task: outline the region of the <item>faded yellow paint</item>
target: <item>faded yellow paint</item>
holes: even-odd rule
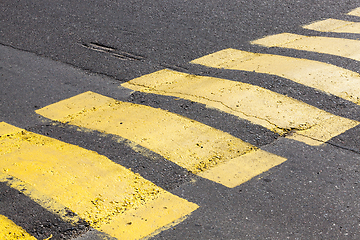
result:
[[[38,191],[38,193],[27,195],[39,198],[43,195],[48,197],[42,201],[36,200],[40,204],[50,198],[66,207],[85,220],[94,228],[121,239],[122,233],[127,231],[129,225],[120,227],[112,225],[122,220],[128,211],[139,213],[134,221],[141,222],[141,227],[136,231],[130,234],[128,239],[136,239],[145,236],[170,223],[189,214],[199,206],[169,193],[127,169],[94,152],[47,137],[17,128],[5,123],[0,123],[0,155],[2,162],[0,171],[7,175],[15,177]],[[147,222],[140,213],[145,213],[144,217],[148,217],[145,210],[149,204],[160,204],[163,198],[167,199],[169,204],[161,207],[170,207],[171,214],[167,211],[161,211],[160,207],[155,213],[160,216],[161,221],[155,220]],[[50,203],[41,205],[53,211]],[[113,226],[114,230],[107,232]],[[140,224],[131,227],[140,226]]]
[[[132,141],[161,155],[167,159],[195,173],[212,166],[221,161],[239,156],[253,149],[253,146],[241,140],[230,135],[190,119],[159,109],[141,105],[118,101],[92,92],[87,92],[79,95],[51,105],[36,112],[48,118],[90,129],[97,130],[123,137]],[[78,114],[68,114],[67,109],[73,105],[80,106],[84,103],[91,106],[90,102],[105,101],[105,98],[108,102],[97,108],[88,107],[84,105],[83,109]]]
[[[357,8],[349,12],[348,15],[351,15],[360,17],[360,7],[358,8]]]
[[[183,167],[196,174],[212,168],[217,164],[231,160],[252,151],[257,148],[227,133],[218,130],[193,120],[160,109],[152,108],[147,106],[118,101],[92,92],[87,92],[77,96],[55,103],[36,112],[48,118],[90,129],[112,134],[117,135],[130,140],[161,155],[165,158]],[[76,113],[68,114],[67,110],[73,106],[84,106]],[[96,108],[91,107],[91,102],[99,102],[107,102]],[[285,161],[282,157],[280,162]],[[83,104],[86,100],[86,106]]]
[[[306,36],[288,33],[280,34],[269,36],[251,42],[251,43],[268,47],[277,47],[294,49],[329,54],[339,56],[356,60],[360,60],[360,41],[358,40],[338,38],[326,37],[310,36]]]
[[[295,140],[301,142],[306,143],[308,145],[317,146],[322,144],[324,142],[319,141],[319,140],[302,135],[298,133],[294,132],[287,136],[286,138]]]
[[[78,223],[81,219],[75,214],[68,214],[69,210],[62,204],[56,201],[50,197],[44,194],[31,185],[16,178],[7,174],[8,170],[3,168],[0,174],[0,182],[5,182],[8,186],[17,190],[30,198],[35,202],[54,214],[59,216],[65,221],[74,224]],[[1,154],[1,147],[0,152]]]
[[[162,70],[157,72],[134,79],[122,85],[124,87],[139,91],[179,97],[205,104],[210,107],[226,112],[260,125],[280,134],[284,134],[292,130],[304,135],[317,138],[316,145],[320,144],[358,124],[358,122],[333,115],[309,105],[291,98],[260,87],[244,83],[217,78],[191,75],[168,70]],[[251,53],[233,50],[229,51],[227,50],[219,53],[220,57],[216,54],[198,59],[193,62],[202,64],[213,67],[221,67],[237,69],[240,61],[234,56],[244,56],[246,60],[245,64],[250,62]],[[329,129],[316,129],[313,127],[328,121],[336,122],[338,125],[330,126]],[[252,64],[260,67],[261,61]],[[286,68],[286,61],[282,61],[285,65],[281,65]],[[227,55],[231,59],[224,59]],[[217,64],[215,59],[220,60]],[[251,70],[256,69],[252,66]]]
[[[297,132],[296,133],[288,137],[299,141],[305,136],[309,138],[314,140],[318,140],[319,138],[319,134],[321,134],[320,138],[327,139],[331,139],[333,136],[333,129],[336,128],[339,133],[346,131],[351,125],[351,123],[353,127],[359,124],[359,122],[349,120],[348,125],[344,124],[344,120],[339,117],[335,117],[337,118],[331,118],[326,120],[320,124],[316,125],[314,125],[311,129],[307,129],[303,131],[299,132]]]
[[[12,221],[6,217],[2,215],[0,215],[0,239],[7,240],[17,240],[15,239],[24,240],[36,240],[36,238],[27,233],[24,229],[17,225]]]
[[[153,225],[165,226],[159,230],[165,230],[173,226],[172,222],[179,223],[178,220],[182,221],[186,218],[179,218],[179,212],[187,212],[190,208],[185,204],[181,204],[173,200],[173,195],[169,193],[165,193],[160,196],[156,199],[148,204],[144,205],[144,207],[140,209],[131,209],[123,214],[121,218],[118,218],[109,225],[104,225],[103,230],[111,235],[120,239],[133,239],[133,234],[140,231],[147,233],[141,237],[144,237],[153,233],[154,232]],[[162,216],[166,214],[167,218],[171,218],[172,220],[170,223],[167,219]]]
[[[313,88],[326,92],[360,105],[360,75],[355,72],[326,63],[311,60],[282,56],[278,55],[254,53],[233,49],[226,49],[221,51],[208,55],[192,61],[192,63],[200,64],[211,67],[237,70],[250,71],[261,73],[276,75]]]
[[[249,153],[245,155],[232,159],[229,161],[221,164],[217,167],[201,173],[200,172],[199,176],[222,184],[230,188],[235,187],[268,170],[271,168],[280,164],[286,160],[285,158],[282,158],[274,154],[262,150],[258,150]]]
[[[353,22],[334,19],[325,19],[327,20],[318,21],[308,25],[302,26],[306,29],[307,29],[324,32],[348,33],[360,34],[360,22]]]

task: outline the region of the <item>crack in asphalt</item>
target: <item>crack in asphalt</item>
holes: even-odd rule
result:
[[[268,122],[270,125],[274,126],[274,129],[269,129],[282,136],[284,136],[292,131],[302,131],[307,130],[319,124],[315,124],[306,128],[295,128],[297,127],[285,128],[280,127],[276,124],[271,122],[270,120],[259,117],[252,115],[250,115],[238,110],[231,107],[221,101],[217,100],[213,100],[202,96],[200,96],[184,93],[179,92],[175,92],[159,90],[156,89],[145,85],[132,83],[130,82],[126,82],[129,84],[136,86],[145,87],[143,88],[149,89],[149,91],[153,90],[155,92],[163,93],[167,94],[169,93],[183,95],[199,98],[203,99],[207,101],[219,103],[223,105],[225,107],[235,112],[237,112],[244,115],[249,118],[254,118]]]

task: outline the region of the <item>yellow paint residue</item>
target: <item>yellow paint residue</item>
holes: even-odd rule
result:
[[[360,33],[360,23],[358,22],[352,22],[334,19],[328,19],[326,20],[318,21],[308,25],[304,26],[304,28],[317,31],[326,32],[349,33],[353,33],[358,34]]]
[[[353,102],[360,105],[360,75],[355,72],[326,63],[311,60],[282,56],[278,55],[254,53],[233,49],[226,49],[221,51],[208,55],[192,61],[192,63],[200,64],[211,67],[248,71],[253,71],[261,73],[276,75],[310,87],[315,88]],[[245,59],[237,56],[242,56],[244,55],[248,56]]]
[[[54,111],[59,116],[56,120],[107,133],[118,135],[161,155],[165,158],[183,167],[196,174],[215,168],[218,164],[226,162],[253,151],[257,148],[231,135],[190,119],[159,109],[152,108],[147,106],[116,101],[92,92],[87,92],[74,97],[49,106],[36,112],[46,117],[50,117],[54,116]],[[88,100],[90,95],[92,99],[102,99],[106,98],[110,101],[96,109],[84,109],[79,113],[69,115],[66,111],[60,114],[57,109],[66,109],[63,105],[67,106],[72,105],[81,106],[84,99]],[[166,79],[162,79],[155,77],[154,80],[158,80],[167,84]],[[238,179],[234,179],[233,186],[240,184]],[[275,156],[282,160],[278,162],[286,161],[285,159]],[[258,174],[258,170],[254,169],[254,173]],[[178,76],[179,80],[184,76]]]
[[[24,229],[17,225],[12,221],[6,217],[2,215],[0,215],[0,239],[7,240],[17,240],[15,239],[24,240],[36,240],[36,238],[27,233]]]
[[[360,7],[358,8],[357,8],[349,12],[348,15],[351,15],[360,17]]]
[[[281,34],[273,35],[262,38],[258,40],[253,41],[250,43],[270,47],[277,47],[294,49],[329,54],[339,56],[356,60],[360,60],[360,41],[358,40],[337,38],[327,37],[309,36],[305,36],[287,33],[283,33]]]
[[[94,152],[47,137],[23,130],[14,133],[13,126],[1,122],[0,127],[4,133],[7,127],[12,134],[5,134],[0,137],[0,155],[2,162],[0,171],[14,177],[36,189],[44,195],[65,206],[98,230],[106,232],[107,226],[122,219],[125,213],[130,210],[135,211],[141,211],[154,201],[166,196],[172,204],[170,209],[177,214],[169,214],[165,211],[155,212],[161,217],[161,221],[153,221],[143,232],[140,228],[137,232],[133,232],[130,239],[137,239],[162,227],[164,222],[169,225],[175,219],[184,217],[196,209],[197,205],[175,196],[158,187],[147,180],[125,168]],[[113,230],[109,235],[120,236],[126,228]],[[138,221],[142,221],[140,214]],[[36,196],[41,197],[41,193]]]
[[[252,145],[230,135],[193,120],[159,109],[137,104],[117,101],[95,93],[87,92],[36,111],[40,114],[51,119],[55,111],[60,117],[61,113],[63,117],[55,119],[64,122],[68,122],[74,125],[111,134],[117,135],[130,140],[161,155],[165,158],[178,164],[194,173],[201,171],[228,159],[234,158],[254,149]],[[89,95],[98,100],[108,99],[110,102],[99,107],[95,110],[91,107],[78,114],[69,115],[66,111],[59,113],[59,109],[66,109],[61,106],[70,104],[69,103],[79,106],[85,101],[89,100]]]
[[[358,124],[358,122],[336,116],[294,99],[257,86],[223,79],[191,75],[168,70],[163,70],[135,79],[121,85],[133,90],[152,93],[179,97],[205,104],[209,106],[234,115],[265,127],[280,134],[283,134],[292,130],[307,135],[315,136],[319,140],[318,144],[329,139]],[[221,67],[245,70],[262,70],[261,61],[252,62],[253,60],[249,59],[250,53],[243,53],[237,54],[237,50],[230,51],[229,57],[240,56],[245,56],[247,61],[243,62],[238,59],[226,59],[227,50],[219,53],[220,57],[215,54],[208,56],[210,64],[208,64],[206,56],[193,62],[213,67]],[[269,59],[264,68],[269,67],[274,62],[279,64],[278,69],[282,71],[288,70],[290,74],[297,74],[290,70],[292,65],[284,60],[281,62]],[[330,119],[337,121],[338,125],[330,126],[329,130],[323,129],[311,130],[313,126],[320,125]],[[219,64],[215,63],[215,59],[219,59]],[[258,57],[258,54],[252,54],[253,57]],[[330,132],[330,134],[324,134],[323,131]]]

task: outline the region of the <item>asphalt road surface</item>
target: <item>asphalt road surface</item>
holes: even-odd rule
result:
[[[311,0],[265,1],[194,1],[190,0],[176,1],[20,1],[1,0],[0,8],[0,239],[7,239],[224,239],[360,239],[360,53],[360,1]]]

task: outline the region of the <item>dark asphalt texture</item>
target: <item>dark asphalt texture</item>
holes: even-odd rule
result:
[[[360,121],[360,106],[339,98],[276,76],[250,72],[216,69],[190,64],[190,60],[227,48],[311,59],[333,64],[360,73],[359,63],[353,60],[329,55],[286,49],[252,46],[249,42],[267,35],[286,32],[300,34],[339,37],[358,39],[360,34],[321,33],[300,28],[304,24],[328,18],[356,21],[360,19],[344,14],[360,6],[360,1],[326,0],[222,1],[218,0],[200,1],[187,0],[179,1],[134,0],[124,1],[75,1],[69,0],[49,1],[1,0],[0,7],[0,120],[16,126],[97,152],[143,176],[163,188],[200,206],[194,213],[183,222],[153,237],[153,239],[360,239],[360,126],[356,127],[332,139],[322,146],[314,147],[283,138],[261,127],[194,102],[150,94],[134,93],[118,86],[123,82],[165,68],[198,75],[218,77],[249,83],[286,95],[337,115]],[[198,121],[229,133],[265,150],[287,158],[286,162],[235,188],[231,189],[193,175],[186,170],[145,149],[139,148],[135,151],[124,138],[89,131],[45,119],[35,114],[35,110],[86,91],[92,91],[121,100],[164,109]],[[107,236],[91,231],[81,237],[89,228],[82,222],[75,226],[70,226],[39,206],[21,193],[0,183],[0,214],[5,215],[40,240],[52,234],[54,239],[99,239]],[[97,51],[105,46],[112,51]]]
[[[127,81],[135,77],[169,66],[186,68],[187,63],[194,59],[225,48],[236,48],[244,50],[252,50],[261,48],[250,46],[249,41],[271,34],[286,32],[320,34],[315,32],[303,29],[299,26],[318,20],[334,17],[345,19],[356,19],[356,17],[341,15],[358,6],[359,1],[314,0],[308,1],[294,0],[284,1],[280,0],[270,1],[255,0],[249,1],[230,1],[210,0],[205,2],[185,0],[151,1],[76,1],[60,0],[55,2],[50,0],[44,1],[36,0],[31,2],[23,0],[18,1],[2,0],[0,4],[2,10],[0,14],[1,23],[0,38],[1,43],[19,49],[28,51],[87,70],[111,76],[120,81]],[[97,52],[86,47],[90,42],[111,47],[120,51],[143,57],[142,61],[135,60],[131,61],[121,60],[108,54]]]

